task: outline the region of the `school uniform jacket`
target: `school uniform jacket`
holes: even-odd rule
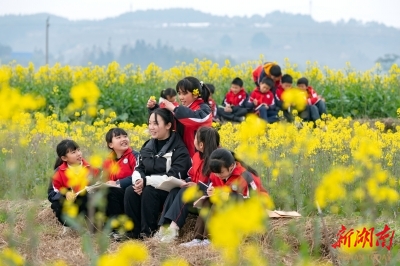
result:
[[[176,132],[172,132],[170,137],[166,144],[165,144],[158,153],[156,147],[156,139],[151,139],[145,142],[140,151],[139,163],[132,175],[132,185],[140,178],[144,179],[144,185],[146,185],[146,180],[152,176],[172,176],[181,179],[186,179],[188,171],[191,166],[191,160],[187,149],[180,136]]]
[[[270,72],[271,67],[277,64],[271,62],[267,62],[262,65],[259,66],[252,72],[253,80],[255,83],[258,88],[259,86],[259,84],[264,77],[271,77]],[[275,87],[277,88],[280,84],[281,83],[279,79],[278,81],[275,81]]]
[[[215,100],[210,97],[209,100],[209,102],[208,103],[211,109],[211,111],[213,115],[213,117],[216,117],[217,113],[217,108]]]
[[[273,92],[270,90],[265,93],[262,93],[259,88],[255,88],[254,90],[249,97],[248,106],[250,106],[256,111],[260,108],[263,103],[268,105],[269,109],[274,109],[275,107],[275,101]],[[255,100],[253,99],[257,99],[258,102],[257,105],[254,105],[253,101]]]
[[[64,162],[56,169],[48,188],[48,201],[53,202],[60,199],[62,196],[60,192],[63,187],[68,190],[72,189],[68,184],[69,179],[66,174],[66,170],[68,169],[68,163]],[[84,160],[82,160],[82,167],[86,168],[92,176],[96,176],[101,172],[97,169],[93,169],[95,168],[90,167],[89,163]],[[73,187],[72,186],[73,192],[77,192],[84,188],[77,186]]]
[[[275,91],[273,91],[275,98],[275,104],[279,109],[283,109],[283,103],[282,96],[285,90],[283,89],[282,85],[279,85]]]
[[[188,174],[189,180],[186,180],[192,182],[197,183],[200,181],[206,184],[208,184],[209,179],[208,177],[203,175],[202,172],[204,161],[201,157],[201,156],[200,152],[196,152],[194,156],[192,158],[192,167],[189,169]]]
[[[246,170],[239,162],[236,162],[236,166],[232,172],[231,176],[224,180],[221,179],[213,173],[211,173],[210,178],[213,187],[221,187],[225,186],[229,187],[232,193],[236,193],[241,195],[245,198],[250,198],[250,190],[254,190],[260,193],[268,194],[266,190],[262,185],[260,178]],[[246,174],[250,174],[252,178],[252,182],[249,183],[244,176]]]
[[[236,94],[235,94],[231,91],[230,91],[227,93],[223,102],[224,107],[225,106],[228,104],[232,106],[234,106],[245,107],[245,103],[248,99],[248,95],[245,91],[244,88],[240,88],[242,89]]]
[[[111,152],[107,159],[103,162],[103,178],[107,180],[115,181],[119,180],[121,188],[125,188],[132,184],[132,174],[139,161],[138,158],[140,153],[133,150],[129,147],[119,159],[116,158],[115,152]],[[119,170],[118,173],[111,173],[111,170],[114,165],[118,165],[117,166]]]
[[[306,91],[307,93],[307,103],[310,105],[314,105],[319,102],[320,98],[318,96],[317,92],[310,86],[308,86]]]
[[[174,109],[174,115],[177,120],[177,130],[182,137],[191,157],[195,154],[196,150],[195,151],[194,141],[195,135],[199,127],[203,126],[212,127],[212,115],[210,106],[206,103],[200,98],[198,98],[191,104],[188,107],[180,105]]]

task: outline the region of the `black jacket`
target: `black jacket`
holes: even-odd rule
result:
[[[156,147],[156,139],[151,139],[144,143],[140,151],[140,157],[139,164],[136,168],[135,171],[139,172],[141,177],[145,180],[145,176],[156,175],[162,175],[173,176],[179,179],[187,179],[187,173],[191,166],[191,159],[188,150],[182,140],[180,136],[175,132],[173,132],[169,140],[161,149],[157,154]],[[167,159],[161,156],[172,151],[171,166],[167,173],[166,168]]]

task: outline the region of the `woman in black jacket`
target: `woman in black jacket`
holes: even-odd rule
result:
[[[179,135],[173,131],[174,117],[172,113],[165,108],[157,109],[150,115],[148,126],[151,137],[150,141],[145,142],[140,151],[140,159],[139,164],[132,175],[132,186],[128,187],[125,192],[124,203],[125,212],[132,220],[134,224],[134,231],[128,232],[127,236],[131,238],[151,237],[158,228],[158,218],[166,198],[169,192],[154,188],[164,179],[171,176],[180,179],[186,179],[188,170],[191,166],[191,160],[188,150]]]

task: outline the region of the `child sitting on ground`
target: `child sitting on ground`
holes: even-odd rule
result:
[[[310,86],[309,85],[308,79],[304,77],[298,79],[297,84],[298,88],[299,88],[305,92],[305,97],[307,101],[307,106],[309,106],[310,112],[310,120],[315,121],[321,118],[322,114],[326,114],[326,108],[325,99],[317,94],[315,90]]]
[[[228,187],[230,192],[229,196],[229,200],[245,200],[249,198],[251,191],[255,191],[259,196],[269,196],[266,190],[262,185],[260,177],[254,169],[248,166],[243,162],[236,158],[235,154],[226,149],[218,148],[211,153],[209,167],[211,173],[210,176],[210,184],[208,187],[207,192],[208,196],[212,196],[214,193],[214,187]],[[211,215],[206,211],[204,216],[200,215],[197,220],[196,225],[195,239],[189,242],[179,245],[183,247],[208,246],[210,244],[208,231],[206,226],[207,220],[203,218]],[[197,226],[202,220],[203,226]],[[208,204],[210,207],[211,203],[208,199]],[[212,213],[212,208],[207,211]]]
[[[240,122],[245,121],[245,116],[248,111],[245,105],[248,99],[248,95],[243,87],[243,80],[237,77],[232,81],[230,91],[227,93],[223,102],[223,107],[219,107],[217,110],[218,117],[229,121]]]
[[[165,103],[164,105],[163,101],[166,100],[172,103],[176,106],[179,106],[179,104],[176,100],[177,93],[174,89],[170,88],[165,88],[167,89],[162,90],[160,94],[159,102],[157,104],[156,99],[151,98],[148,100],[147,107],[149,111],[150,112],[151,112],[158,108],[165,108]]]
[[[99,169],[92,168],[83,158],[79,145],[75,141],[66,139],[62,141],[57,145],[56,150],[58,156],[54,167],[55,172],[48,188],[48,199],[51,203],[51,208],[60,223],[65,226],[69,226],[63,212],[63,206],[69,202],[74,202],[78,207],[78,213],[87,216],[88,214],[88,199],[86,191],[81,192],[89,182],[91,177],[97,177],[99,174]]]
[[[285,107],[283,103],[283,99],[282,95],[286,92],[292,88],[293,80],[292,76],[288,74],[286,74],[282,76],[281,83],[275,91],[275,102],[278,109],[283,111],[284,116],[288,122],[293,122],[294,120],[293,116],[291,112],[292,112],[293,107]]]
[[[256,113],[263,119],[269,123],[273,123],[278,121],[278,112],[276,109],[274,95],[272,91],[274,88],[274,82],[271,78],[265,77],[259,84],[260,86],[255,88],[251,94],[249,99],[247,103],[248,108],[250,108]]]
[[[216,129],[209,127],[200,127],[196,134],[194,142],[197,151],[192,158],[192,167],[189,169],[188,174],[189,178],[186,180],[186,184],[180,188],[175,188],[171,190],[165,202],[159,222],[160,229],[158,235],[161,242],[170,242],[174,240],[178,237],[180,228],[182,228],[189,213],[192,212],[198,213],[197,209],[192,208],[193,202],[183,202],[183,196],[188,187],[193,186],[197,186],[201,191],[204,187],[204,194],[206,191],[204,185],[208,184],[210,172],[209,167],[209,158],[212,152],[217,149],[220,144],[220,137]],[[196,226],[195,231],[198,229]]]

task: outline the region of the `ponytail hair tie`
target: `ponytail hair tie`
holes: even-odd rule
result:
[[[200,81],[201,88],[202,87],[204,86],[204,82],[202,81]]]

